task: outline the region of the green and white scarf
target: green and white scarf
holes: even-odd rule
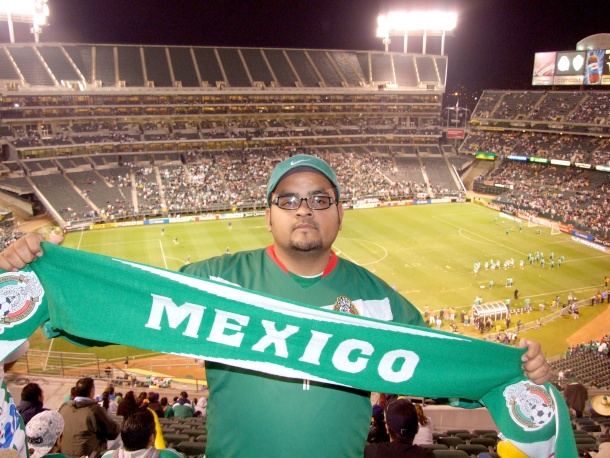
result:
[[[21,272],[0,274],[0,358],[7,356],[41,325],[48,338],[60,336],[88,346],[118,344],[224,363],[233,366],[285,377],[312,380],[372,391],[441,398],[457,398],[477,401],[488,407],[502,434],[518,448],[531,457],[560,458],[577,456],[566,406],[560,394],[550,385],[535,385],[524,378],[520,358],[524,350],[448,333],[350,315],[286,301],[229,285],[124,260],[79,251],[43,243],[44,255]],[[99,317],[111,311],[122,317],[110,326],[102,324]]]

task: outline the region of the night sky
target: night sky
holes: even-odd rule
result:
[[[610,32],[610,0],[577,1],[573,0],[431,0],[426,2],[385,0],[136,0],[48,0],[51,13],[48,26],[43,29],[40,42],[194,45],[208,46],[269,47],[362,50],[384,50],[381,40],[375,37],[376,16],[391,9],[422,9],[440,6],[457,11],[458,23],[454,37],[446,38],[445,51],[449,59],[448,90],[463,84],[470,92],[485,89],[530,89],[534,53],[540,51],[574,50],[579,40],[593,34]],[[427,53],[440,53],[440,40],[428,38]],[[23,29],[16,31],[18,41],[33,41],[33,36]],[[411,38],[409,52],[421,52],[421,39]],[[0,23],[0,41],[8,42],[8,26]],[[395,37],[390,50],[402,51],[402,38]]]

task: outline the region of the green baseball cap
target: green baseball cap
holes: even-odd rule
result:
[[[272,172],[268,185],[267,192],[267,201],[269,204],[271,194],[282,178],[288,174],[297,171],[306,171],[310,169],[325,176],[332,184],[336,190],[337,198],[338,202],[340,198],[340,190],[338,181],[334,172],[328,163],[322,159],[314,156],[304,154],[300,154],[291,157],[279,163]]]

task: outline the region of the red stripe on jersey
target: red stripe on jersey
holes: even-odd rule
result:
[[[266,251],[270,258],[288,275],[289,271],[279,258],[277,256],[275,252],[274,245],[266,247]],[[338,256],[331,250],[330,254],[330,258],[328,263],[322,274],[322,278],[329,274],[337,266],[338,262]]]

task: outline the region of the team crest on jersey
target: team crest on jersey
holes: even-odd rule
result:
[[[361,315],[357,309],[348,297],[344,296],[337,297],[337,299],[332,310],[355,315]]]
[[[44,295],[44,291],[40,282],[35,273],[31,272],[20,272],[12,273],[8,272],[0,275],[0,334],[7,328],[14,326],[26,320],[34,314],[41,302]]]
[[[526,431],[538,430],[548,424],[555,416],[555,402],[547,389],[543,386],[524,381],[521,381],[505,388],[504,395],[507,407],[511,417],[516,424]]]

